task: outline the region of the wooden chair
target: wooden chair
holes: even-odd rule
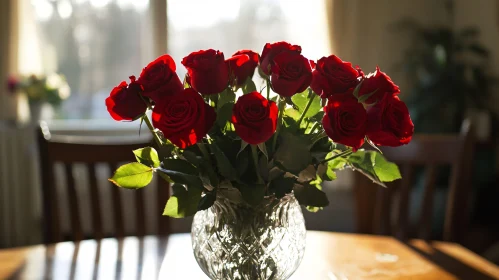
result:
[[[357,231],[360,233],[392,235],[403,240],[410,238],[421,238],[427,240],[431,238],[431,231],[435,186],[437,178],[437,168],[446,165],[451,167],[443,234],[443,240],[456,242],[461,241],[468,225],[469,215],[469,200],[471,192],[471,168],[473,148],[473,132],[469,121],[464,121],[460,135],[416,135],[408,145],[395,148],[384,147],[382,151],[386,158],[398,164],[403,178],[389,184],[387,189],[373,184],[370,180],[359,174],[355,176],[354,190],[355,194]],[[409,206],[411,202],[410,196],[416,167],[424,167],[424,184],[422,204],[420,206],[419,220],[416,226],[411,228],[409,224]],[[398,192],[398,200],[393,199]],[[392,211],[392,206],[396,207]]]
[[[98,188],[96,172],[96,165],[102,163],[108,164],[110,172],[114,172],[121,162],[136,162],[132,150],[151,145],[150,141],[139,142],[135,139],[131,140],[122,139],[113,143],[109,143],[109,137],[102,138],[96,137],[51,135],[47,127],[42,125],[38,133],[38,141],[40,153],[40,161],[42,184],[42,192],[44,220],[44,243],[52,243],[67,240],[79,241],[85,238],[94,238],[99,240],[104,237],[111,237],[104,234],[101,205],[101,193]],[[82,202],[78,199],[73,172],[73,166],[77,163],[86,164],[89,186],[90,205],[85,205],[86,213],[90,213],[93,233],[89,236],[84,234],[82,227],[82,218],[79,205]],[[120,238],[125,236],[125,232],[123,212],[122,191],[133,191],[121,189],[109,182],[108,185],[111,190],[113,214],[114,230],[112,237]],[[169,184],[163,180],[157,179],[157,209],[155,213],[157,219],[158,233],[161,237],[169,233],[169,218],[161,216],[169,194]],[[131,235],[145,236],[146,221],[145,216],[145,202],[143,189],[134,192],[136,220],[136,231]],[[67,183],[67,197],[57,197],[54,175],[54,165],[57,161],[63,164]],[[69,238],[63,235],[61,228],[61,209],[60,200],[68,200],[71,234]]]

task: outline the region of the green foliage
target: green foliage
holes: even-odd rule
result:
[[[185,185],[189,188],[194,188],[203,189],[203,184],[200,178],[198,170],[192,165],[188,162],[180,159],[165,159],[163,162],[163,168],[158,168],[157,170],[166,174],[176,183]]]
[[[135,189],[142,188],[148,185],[151,181],[153,177],[153,169],[150,167],[140,163],[135,162],[133,163],[125,164],[118,168],[114,174],[109,180],[110,181],[119,187]]]
[[[226,89],[221,93],[220,94],[217,103],[217,109],[218,111],[225,105],[229,103],[230,103],[234,104],[235,100],[235,94],[232,90],[228,89]]]
[[[295,135],[285,132],[281,133],[279,138],[280,142],[277,150],[274,155],[274,159],[275,163],[279,165],[284,170],[297,175],[304,169],[312,162],[312,157],[309,150],[310,142],[306,138]]]
[[[257,91],[256,86],[251,77],[248,77],[243,86],[242,85],[242,90],[244,94],[246,94],[252,92]]]
[[[234,104],[232,103],[227,103],[218,111],[217,115],[216,122],[221,129],[225,128],[228,122],[230,122],[232,115],[233,108]]]
[[[151,167],[158,167],[160,166],[160,162],[158,153],[154,148],[150,147],[147,147],[139,149],[133,151],[134,154],[138,162]]]
[[[235,186],[237,187],[242,195],[243,199],[249,204],[255,206],[259,205],[262,201],[265,195],[265,185],[259,184],[245,185],[247,184],[236,184]]]
[[[291,99],[298,109],[301,115],[301,113],[305,110],[310,99],[311,98],[313,98],[312,102],[307,111],[305,115],[306,119],[312,117],[318,113],[321,109],[322,108],[320,98],[314,94],[311,90],[305,90],[304,92],[293,95]]]
[[[217,145],[217,144],[214,143],[210,145],[210,148],[215,157],[218,169],[218,170],[223,177],[232,181],[234,180],[238,180],[237,173],[236,169],[233,167],[231,163],[227,157]]]
[[[371,179],[376,183],[384,186],[383,182],[390,182],[401,178],[399,170],[396,164],[389,162],[379,153],[374,151],[370,151],[358,150],[358,151],[350,155],[347,160],[349,165],[358,171],[362,173]]]
[[[307,184],[301,185],[303,184],[295,184],[293,188],[294,194],[296,198],[301,205],[316,207],[326,207],[329,203],[326,194],[313,185]]]
[[[198,205],[198,210],[205,210],[212,206],[216,200],[216,193],[210,192],[209,192],[202,196],[201,198]]]
[[[270,189],[275,192],[275,196],[278,198],[281,198],[292,191],[296,180],[295,178],[290,176],[285,176],[283,173],[282,175],[275,179],[271,181],[269,188]]]
[[[167,202],[163,214],[175,218],[181,218],[191,216],[195,214],[198,210],[198,206],[200,203],[202,190],[198,188],[187,187],[187,188],[179,184],[174,184],[172,187],[173,193]]]

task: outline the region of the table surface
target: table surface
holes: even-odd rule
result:
[[[110,238],[99,241],[87,240],[78,243],[64,242],[48,246],[41,245],[28,247],[0,250],[0,279],[187,279],[208,279],[199,268],[192,253],[190,234],[173,234],[164,238],[149,236],[144,238],[128,237],[121,240]],[[499,279],[499,268],[457,244],[438,242],[427,243],[419,240],[403,243],[391,237],[308,231],[306,252],[301,265],[291,279],[333,280],[356,279]]]

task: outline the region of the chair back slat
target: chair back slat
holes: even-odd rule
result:
[[[392,191],[390,188],[380,188],[377,192],[376,196],[378,201],[381,201],[375,205],[374,218],[373,225],[374,233],[381,235],[386,235],[391,234],[392,230],[390,222]]]
[[[467,225],[469,212],[469,202],[471,162],[473,150],[473,131],[468,120],[463,123],[460,135],[415,135],[409,144],[396,148],[382,147],[383,154],[387,159],[396,163],[401,167],[402,179],[389,184],[386,190],[373,185],[370,181],[362,178],[361,174],[356,174],[354,187],[357,212],[357,226],[358,232],[365,233],[389,234],[401,239],[416,237],[427,239],[432,237],[431,231],[434,199],[439,167],[444,166],[451,166],[451,171],[444,224],[443,241],[455,241],[459,240]],[[412,227],[410,223],[411,195],[417,168],[423,166],[425,175],[422,196],[420,215],[416,220],[416,226]],[[394,197],[398,198],[398,205],[395,215],[391,215],[392,204],[396,201]],[[377,195],[372,195],[372,188],[378,188]],[[361,193],[366,191],[367,195]]]
[[[78,197],[76,190],[75,180],[73,173],[73,165],[70,163],[64,163],[64,166],[67,183],[67,189],[70,214],[70,220],[71,228],[73,235],[73,240],[78,241],[83,240],[83,234],[80,216]]]
[[[138,236],[145,236],[146,222],[145,208],[144,201],[144,191],[143,189],[139,189],[134,192],[136,212],[135,210],[136,219],[137,235]]]
[[[125,235],[123,216],[123,209],[120,189],[113,184],[114,183],[109,182],[111,190],[113,210],[114,229],[115,229],[117,238],[123,238]],[[118,163],[109,163],[109,168],[112,174],[118,167]]]
[[[164,209],[167,200],[169,196],[169,184],[164,180],[158,178],[157,183],[157,202],[156,200],[157,209],[155,213],[158,217],[157,222],[158,231],[160,235],[166,235],[170,230],[168,220],[170,219],[166,216],[163,216]]]
[[[413,181],[413,174],[414,168],[409,164],[403,164],[402,167],[402,176],[399,193],[398,207],[397,228],[396,236],[403,240],[407,239],[408,233],[408,226],[410,203],[410,194],[411,188]]]
[[[433,197],[434,189],[436,181],[437,173],[437,165],[431,164],[425,169],[425,180],[423,192],[423,199],[421,204],[420,223],[419,221],[420,227],[419,234],[421,238],[428,241],[431,237],[432,218],[433,212],[433,205],[434,201]]]
[[[96,166],[94,163],[87,163],[87,170],[89,178],[89,188],[90,192],[91,202],[92,223],[94,235],[95,239],[101,240],[104,236],[104,233],[101,214],[100,193],[97,185]]]
[[[126,237],[123,196],[122,192],[131,191],[122,189],[107,181],[107,185],[110,189],[110,202],[101,204],[103,190],[99,190],[97,171],[101,163],[108,166],[112,175],[120,164],[137,160],[131,151],[151,145],[149,141],[139,140],[137,138],[115,137],[113,142],[109,137],[90,137],[50,135],[45,125],[38,132],[38,140],[40,152],[40,162],[42,177],[42,189],[44,220],[44,243],[60,242],[68,239],[62,237],[60,206],[57,202],[63,199],[68,201],[71,234],[69,238],[75,241],[81,240],[88,237],[98,239],[110,236],[104,229],[103,215],[104,205],[110,205],[112,209],[113,229],[111,236],[118,238]],[[167,235],[169,231],[169,218],[161,216],[163,208],[168,198],[169,192],[169,184],[158,176],[157,180],[157,198],[158,208],[161,212],[157,213],[158,235]],[[146,232],[146,203],[144,190],[137,190],[134,194],[134,199],[136,218],[136,226],[134,232],[130,235],[144,236]],[[85,165],[87,172],[85,173],[88,179],[88,189],[90,200],[88,204],[80,201],[78,196],[80,185],[75,183],[75,176],[81,173],[74,173],[73,167],[80,163]],[[66,179],[67,198],[59,198],[56,186],[54,168],[55,163],[63,163]],[[84,213],[91,219],[91,232],[84,232],[82,221]],[[83,207],[92,207],[88,211]],[[80,182],[80,177],[76,179]]]

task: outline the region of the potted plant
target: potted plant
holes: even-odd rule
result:
[[[31,75],[16,77],[13,76],[8,78],[8,89],[13,94],[18,92],[26,95],[29,103],[31,121],[37,121],[40,119],[43,106],[48,104],[55,107],[59,106],[62,102],[70,96],[70,89],[66,81],[64,76],[55,73],[48,75]]]
[[[265,45],[261,54],[248,50],[240,50],[226,60],[223,53],[212,49],[193,52],[181,61],[188,71],[183,84],[177,75],[175,63],[169,55],[159,57],[144,68],[138,79],[131,75],[129,83],[123,82],[113,89],[106,101],[108,111],[116,121],[143,121],[152,132],[156,145],[133,151],[138,162],[126,164],[118,168],[110,180],[120,187],[135,189],[145,187],[156,174],[172,184],[173,194],[166,203],[163,214],[175,218],[195,215],[192,227],[192,240],[194,255],[203,271],[212,279],[286,279],[295,271],[303,257],[306,231],[300,205],[304,206],[310,211],[317,211],[328,205],[328,200],[321,188],[322,181],[334,180],[338,169],[351,168],[361,172],[379,184],[401,178],[397,166],[389,162],[376,150],[365,151],[359,148],[366,142],[376,149],[378,145],[399,146],[410,142],[414,128],[406,106],[397,96],[401,91],[380,68],[366,76],[359,67],[355,67],[333,55],[312,62],[301,54],[301,47],[284,42]],[[257,88],[252,78],[257,66],[265,84]],[[148,115],[151,110],[152,122]]]

